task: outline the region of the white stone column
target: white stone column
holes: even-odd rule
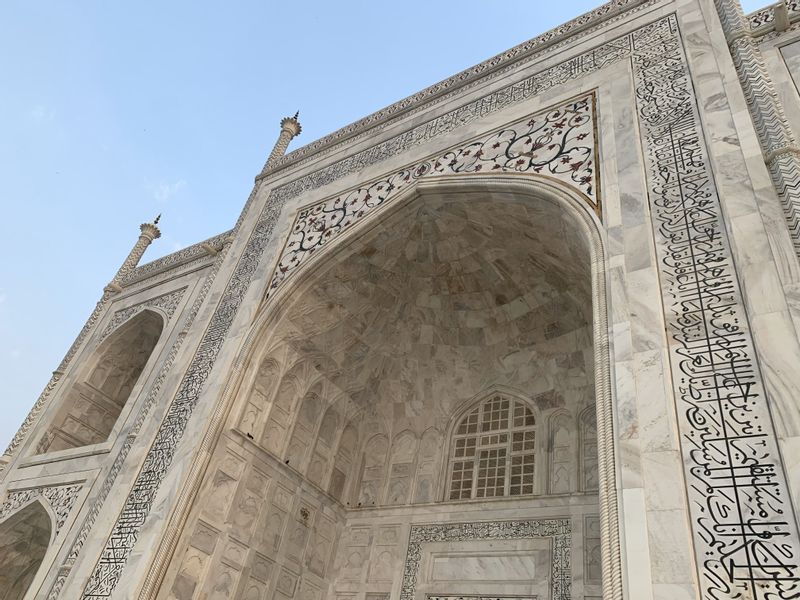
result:
[[[140,225],[141,234],[128,256],[123,263],[112,280],[105,288],[104,292],[118,292],[122,291],[122,283],[129,274],[138,264],[146,250],[153,241],[160,237],[161,233],[157,226],[160,216],[151,223],[144,223]]]
[[[284,155],[292,139],[301,133],[302,129],[298,119],[299,115],[299,111],[292,117],[287,117],[281,120],[281,131],[274,147],[265,165],[265,169],[274,165],[275,161]]]
[[[775,89],[758,46],[742,10],[739,0],[713,0],[716,7],[755,128],[774,187],[781,202],[796,256],[800,259],[800,149],[785,115],[782,104]],[[780,21],[785,15],[785,2],[782,10],[776,10],[776,16]]]

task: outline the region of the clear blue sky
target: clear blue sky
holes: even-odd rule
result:
[[[540,0],[509,0],[490,10],[485,2],[385,2],[348,0],[336,2],[191,2],[185,1],[124,3],[95,0],[30,2],[7,0],[0,8],[0,195],[5,242],[0,261],[0,453],[5,448],[138,235],[138,225],[162,212],[162,236],[144,256],[148,261],[232,227],[274,142],[280,119],[299,109],[304,130],[295,143],[304,144],[600,5],[599,0],[545,3]],[[748,12],[767,2],[746,2]]]

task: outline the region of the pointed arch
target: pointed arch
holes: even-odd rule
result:
[[[304,393],[297,406],[291,437],[284,456],[284,462],[296,469],[304,473],[309,456],[309,448],[313,446],[313,434],[316,429],[316,425],[325,402],[323,395],[323,385],[321,381],[317,381]]]
[[[575,471],[573,458],[574,454],[573,446],[574,434],[574,416],[565,410],[558,410],[549,417],[548,440],[546,451],[548,461],[547,488],[548,494],[565,494],[574,490],[573,480]]]
[[[339,432],[341,421],[339,403],[333,403],[327,409],[320,422],[313,451],[307,472],[307,477],[311,482],[324,489],[324,484],[335,447],[335,442]]]
[[[354,469],[359,438],[359,429],[355,420],[351,420],[344,428],[338,442],[338,447],[334,459],[334,463],[328,486],[328,492],[339,501],[349,505],[347,484]]]
[[[268,323],[286,313],[297,299],[303,297],[306,290],[313,286],[315,278],[328,268],[328,260],[337,254],[360,247],[360,239],[369,235],[371,231],[390,227],[394,217],[419,198],[429,195],[475,196],[489,193],[506,201],[522,203],[529,202],[551,205],[563,216],[564,222],[576,232],[590,269],[589,292],[592,300],[588,315],[592,333],[593,374],[596,405],[588,410],[596,410],[597,436],[597,469],[600,516],[605,534],[603,538],[604,590],[620,588],[621,572],[617,495],[617,469],[615,461],[609,346],[609,327],[607,315],[605,233],[597,214],[587,208],[586,202],[567,186],[551,179],[530,174],[486,174],[423,176],[397,194],[392,203],[375,211],[373,217],[352,225],[332,242],[316,248],[314,259],[305,263],[294,275],[294,280],[271,290],[253,329],[254,334]],[[363,474],[356,489],[359,498],[363,485]],[[436,498],[443,499],[443,484]],[[446,477],[439,477],[444,484]]]
[[[388,476],[389,478],[385,505],[400,505],[408,502],[413,481],[418,445],[417,437],[412,430],[405,430],[396,435],[393,441]]]
[[[510,496],[530,495],[536,492],[535,477],[537,445],[537,419],[532,406],[526,399],[495,389],[481,395],[462,410],[452,431],[449,455],[446,499],[456,500]]]
[[[580,490],[586,492],[597,491],[599,484],[598,461],[598,437],[596,411],[594,407],[588,407],[582,411],[579,417],[579,475]]]
[[[365,445],[362,459],[363,465],[358,497],[358,505],[366,507],[380,504],[382,497],[382,493],[386,480],[386,472],[389,447],[388,437],[383,434],[378,434],[369,439]]]
[[[38,498],[19,509],[0,523],[0,587],[0,600],[22,600],[26,595],[40,568],[53,536],[53,522],[48,511]]]
[[[420,442],[418,456],[414,489],[414,503],[425,503],[434,501],[436,492],[436,474],[439,470],[439,463],[441,459],[442,435],[438,429],[432,427],[423,432]]]
[[[256,370],[255,377],[247,402],[243,404],[238,426],[241,431],[250,439],[259,439],[263,425],[263,416],[272,400],[273,392],[277,386],[280,370],[278,362],[271,356],[262,361]]]
[[[308,369],[305,361],[299,360],[281,374],[280,379],[275,385],[276,389],[272,397],[272,401],[268,407],[268,415],[261,439],[261,446],[277,457],[281,456],[291,424],[291,419],[297,400],[303,393],[305,376]]]
[[[552,182],[537,180],[526,175],[459,176],[435,178],[419,182],[415,189],[409,189],[406,199],[411,200],[429,192],[457,195],[486,193],[487,189],[493,194],[506,195],[514,202],[540,201],[565,208],[571,226],[575,226],[588,241],[592,280],[593,345],[595,386],[598,398],[597,404],[600,446],[600,497],[604,536],[604,588],[616,587],[619,573],[619,550],[613,446],[611,431],[611,399],[608,360],[608,325],[605,302],[604,260],[602,236],[596,226],[596,217],[582,209],[568,190]],[[304,271],[292,284],[281,287],[266,301],[243,348],[243,356],[247,356],[258,339],[269,338],[268,325],[274,323],[290,309],[296,297],[302,297],[303,291],[312,287],[315,275],[324,270],[324,262],[318,259],[353,243],[356,230],[360,236],[368,228],[353,226],[352,235],[343,234],[340,240],[317,253],[317,261],[309,263]],[[353,487],[363,493],[363,484],[367,479],[363,476],[369,468],[381,468],[385,478],[388,437],[379,434],[370,440],[368,447],[377,438],[383,437],[383,443],[376,446],[383,458],[381,464],[369,464],[363,459],[370,455],[370,463],[376,463],[376,456],[363,453],[360,483]],[[232,400],[234,392],[226,393],[224,403]],[[239,358],[235,368],[240,369],[244,359]],[[232,377],[239,378],[242,372],[237,370]],[[228,385],[225,390],[234,390],[236,385]],[[401,206],[399,196],[394,206]],[[374,219],[368,222],[374,226],[378,221]],[[375,431],[365,427],[364,431]]]
[[[161,337],[165,320],[160,312],[147,307],[115,329],[98,345],[61,400],[59,408],[37,447],[37,453],[57,451],[104,442],[109,436]]]

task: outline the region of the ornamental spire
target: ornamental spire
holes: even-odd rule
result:
[[[160,237],[161,233],[157,225],[161,217],[160,213],[156,218],[153,223],[144,223],[140,225],[140,236],[126,259],[114,277],[104,289],[105,293],[117,293],[122,291],[122,283],[131,271],[137,266],[145,251],[154,240]]]
[[[282,119],[280,123],[281,129],[278,139],[266,163],[266,167],[270,166],[278,159],[284,155],[292,139],[301,133],[302,129],[299,119],[299,111],[297,111],[294,116]]]

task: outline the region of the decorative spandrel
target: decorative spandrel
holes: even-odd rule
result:
[[[28,490],[10,492],[0,507],[0,522],[5,519],[29,502],[38,498],[44,498],[51,509],[55,518],[53,525],[54,536],[57,537],[70,514],[78,497],[82,485],[78,484],[55,486],[27,489]]]
[[[184,293],[187,288],[183,287],[179,289],[156,297],[130,307],[116,311],[112,316],[106,327],[101,334],[98,343],[105,339],[109,334],[132,317],[147,308],[157,307],[161,309],[171,318],[179,305]]]
[[[397,196],[399,192],[421,177],[445,174],[489,172],[512,172],[544,175],[567,184],[580,193],[596,213],[601,214],[597,188],[595,122],[595,99],[593,94],[588,94],[525,118],[489,135],[388,175],[361,187],[302,209],[298,213],[272,278],[268,295],[272,294],[302,265],[308,262],[314,253]]]

